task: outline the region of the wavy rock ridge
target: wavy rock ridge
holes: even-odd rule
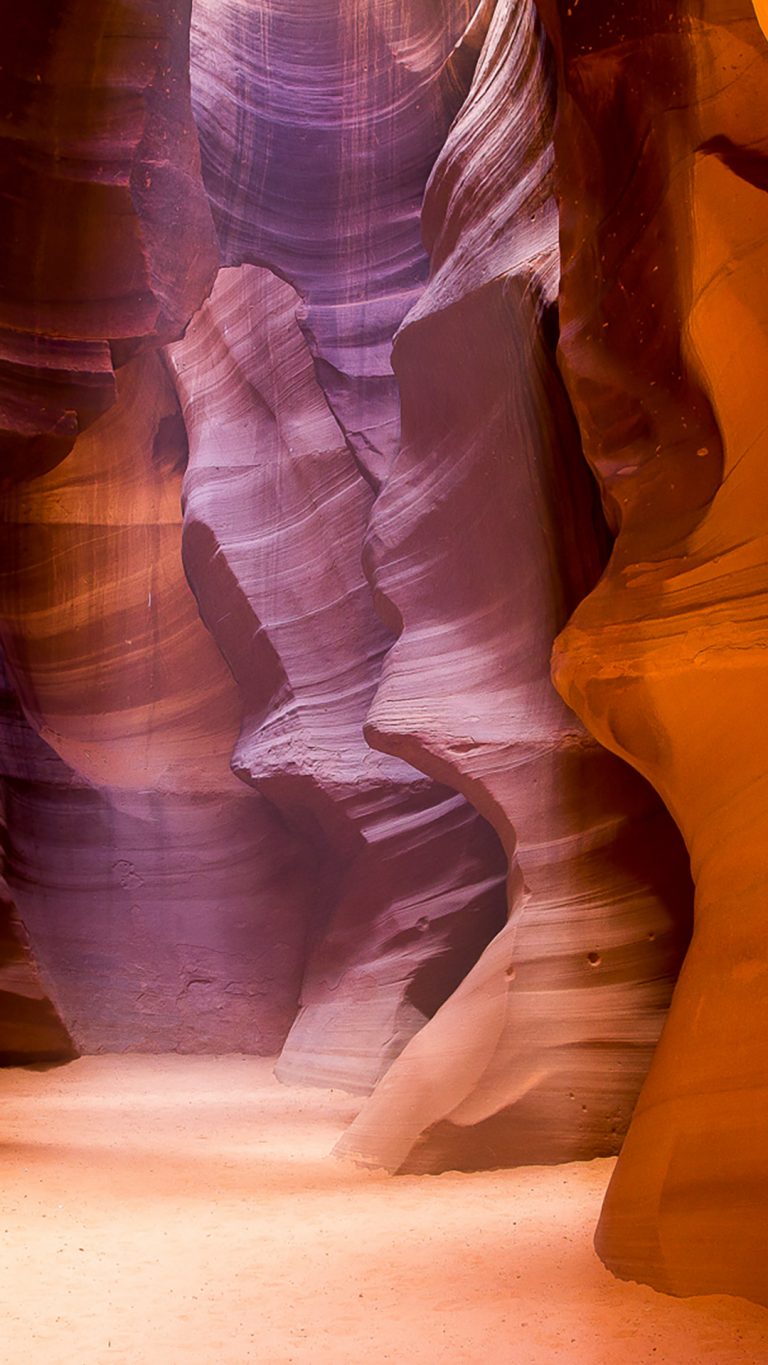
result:
[[[268,806],[233,777],[228,764],[240,717],[236,688],[198,614],[181,565],[181,481],[187,443],[172,386],[158,355],[147,355],[120,369],[116,405],[78,439],[71,454],[50,473],[20,484],[4,500],[0,585],[3,650],[27,719],[18,715],[3,750],[8,830],[7,877],[41,964],[81,1050],[274,1050],[280,1046],[295,1013],[306,934],[307,895],[301,851]]]
[[[271,251],[279,272],[295,219],[269,221],[297,203],[310,224],[299,282],[310,301],[298,318],[295,294],[265,269],[239,276],[241,322],[267,330],[267,349],[229,368],[247,374],[248,397],[222,389],[215,418],[241,422],[237,441],[227,426],[229,454],[241,466],[229,488],[223,467],[206,506],[206,387],[200,380],[189,421],[193,452],[186,484],[186,561],[204,613],[240,685],[238,690],[200,619],[182,572],[178,496],[188,434],[156,345],[180,329],[212,279],[209,226],[191,233],[198,254],[190,271],[186,228],[202,198],[198,182],[183,205],[179,178],[198,169],[187,97],[185,13],[135,5],[112,40],[116,11],[105,12],[97,50],[94,8],[82,3],[49,30],[51,98],[79,106],[82,79],[107,94],[82,131],[88,165],[104,146],[95,124],[108,108],[130,187],[126,205],[144,204],[143,241],[164,251],[166,294],[184,284],[172,330],[163,320],[134,346],[109,344],[118,372],[111,408],[46,456],[47,472],[30,462],[4,500],[3,645],[25,717],[5,764],[10,826],[8,873],[44,967],[80,1046],[276,1051],[294,1017],[302,975],[302,1007],[282,1062],[283,1072],[369,1088],[390,1058],[449,993],[502,921],[504,857],[489,829],[455,793],[366,748],[361,727],[389,638],[372,609],[359,558],[371,495],[327,397],[337,375],[376,438],[361,439],[370,470],[398,427],[398,400],[387,351],[392,332],[421,285],[426,261],[418,239],[418,206],[427,172],[461,98],[479,40],[465,4],[443,15],[378,11],[366,41],[376,67],[360,60],[359,21],[333,6],[297,17],[278,7],[229,7],[210,42],[200,42],[207,10],[197,11],[193,71],[209,188],[213,153],[206,129],[209,62],[250,63],[257,95],[243,144],[242,106],[215,110],[217,136],[233,136],[241,184],[229,169],[224,206],[211,197],[226,259],[231,251],[224,217],[246,199],[244,258]],[[146,112],[177,188],[160,213],[165,235],[155,243],[145,139],[120,141],[123,112],[136,133]],[[196,574],[196,548],[207,519],[227,552]],[[92,211],[72,225],[84,252],[90,230],[117,256],[121,250]],[[291,120],[282,149],[273,145],[280,84],[290,91]],[[252,656],[244,633],[233,655],[228,636],[241,601],[245,633],[265,624]],[[230,273],[196,322],[186,351],[216,315]],[[368,171],[349,197],[349,168],[367,145]],[[243,577],[240,597],[216,574],[226,563]],[[310,321],[333,361],[309,356]],[[320,52],[323,80],[307,91],[304,76]],[[131,328],[135,302],[121,296],[121,336]],[[373,182],[381,186],[380,226],[367,203]],[[230,775],[229,760],[240,727],[237,769],[248,785]],[[82,289],[108,298],[113,281],[96,286],[89,276]],[[272,428],[250,380],[278,415]],[[267,502],[277,527],[258,520]],[[268,29],[272,59],[258,46]],[[263,573],[275,578],[265,600]]]
[[[190,437],[190,460],[185,482],[185,562],[204,618],[231,667],[243,700],[243,720],[233,769],[272,803],[315,853],[316,928],[323,933],[305,973],[301,1010],[280,1059],[281,1078],[371,1088],[386,1063],[450,992],[504,918],[500,890],[505,861],[489,830],[462,800],[401,763],[368,749],[362,729],[389,638],[375,615],[359,557],[372,497],[315,377],[311,355],[297,320],[298,299],[293,289],[266,270],[246,266],[221,272],[210,300],[170,355]]]
[[[36,0],[19,7],[7,1],[2,5],[4,57],[0,80],[0,223],[0,477],[25,476],[51,467],[71,449],[77,435],[114,401],[114,367],[146,345],[177,336],[210,287],[218,261],[210,211],[200,182],[199,155],[189,100],[189,0]]]
[[[659,1032],[681,951],[685,881],[675,837],[645,788],[580,731],[549,682],[550,645],[569,608],[598,574],[600,550],[575,431],[547,340],[547,323],[558,280],[557,218],[552,191],[551,92],[545,44],[532,6],[498,4],[471,90],[433,172],[424,206],[425,233],[433,248],[430,284],[398,333],[394,353],[403,406],[403,446],[375,507],[367,554],[381,610],[402,632],[389,655],[366,731],[371,742],[456,785],[496,827],[510,859],[509,922],[437,1017],[416,1038],[342,1142],[342,1148],[394,1169],[407,1160],[424,1166],[570,1158],[617,1150]],[[665,871],[644,869],[641,848],[665,848]]]
[[[302,322],[315,357],[317,377],[355,455],[374,483],[395,454],[399,439],[399,402],[389,356],[394,332],[423,287],[428,265],[419,234],[419,213],[425,182],[466,90],[490,6],[466,0],[292,0],[196,0],[192,29],[192,84],[203,166],[225,265],[265,265],[293,285],[307,305]]]
[[[603,5],[601,26],[559,5],[542,5],[559,51],[561,93],[556,146],[562,211],[561,363],[591,461],[619,534],[609,569],[559,639],[554,658],[556,685],[604,744],[634,764],[658,789],[685,835],[696,885],[695,928],[671,1011],[607,1198],[597,1241],[602,1257],[619,1273],[679,1293],[733,1291],[768,1302],[768,1283],[758,1222],[744,1217],[746,1208],[762,1206],[768,1169],[762,922],[766,752],[760,715],[765,649],[764,417],[766,200],[766,47],[750,5],[715,1],[695,6],[628,5],[619,16]],[[609,110],[604,93],[609,85],[621,94]]]

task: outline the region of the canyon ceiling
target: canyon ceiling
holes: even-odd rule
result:
[[[280,1079],[370,1095],[339,1147],[346,1156],[399,1173],[619,1157],[597,1234],[598,1252],[615,1272],[677,1294],[728,1292],[768,1302],[763,1226],[768,1187],[768,727],[768,55],[765,6],[732,0],[193,0],[2,1],[4,58],[0,76],[0,609],[4,874],[0,920],[0,1055],[11,1063],[106,1051],[279,1053]]]

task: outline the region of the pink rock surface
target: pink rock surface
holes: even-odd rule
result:
[[[280,1047],[295,1014],[304,956],[308,895],[303,851],[265,802],[235,779],[228,764],[240,717],[237,688],[197,612],[181,563],[181,482],[187,442],[171,382],[158,355],[145,355],[119,371],[117,402],[76,443],[70,455],[45,476],[18,482],[3,500],[0,563],[0,630],[9,671],[25,714],[9,707],[3,737],[8,842],[6,873],[47,986],[60,1004],[62,1017],[81,1050],[240,1050],[272,1054]]]
[[[293,284],[307,305],[302,321],[315,357],[318,377],[356,457],[375,482],[398,448],[399,404],[389,358],[393,333],[425,284],[427,261],[419,235],[419,210],[426,180],[466,90],[490,6],[458,0],[300,0],[196,0],[191,41],[193,100],[200,136],[204,172],[226,265],[264,264]]]
[[[184,9],[135,5],[123,31],[103,13],[104,44],[98,60],[92,42],[94,11],[82,0],[58,30],[40,79],[69,109],[74,157],[112,156],[102,218],[87,195],[67,220],[84,266],[67,281],[90,330],[82,362],[106,382],[71,453],[53,473],[20,479],[5,499],[6,544],[0,586],[4,650],[30,730],[20,740],[23,769],[32,744],[46,772],[23,783],[11,755],[6,765],[12,810],[11,863],[42,963],[61,978],[66,1006],[88,1048],[131,1046],[277,1046],[294,1007],[310,898],[314,955],[303,985],[303,1008],[282,1066],[367,1086],[452,989],[502,921],[504,857],[492,833],[456,793],[366,746],[361,729],[390,637],[375,615],[359,560],[372,498],[355,458],[362,454],[369,479],[396,444],[400,406],[388,356],[393,331],[423,284],[427,260],[419,240],[418,207],[426,176],[461,99],[487,22],[487,7],[366,7],[197,6],[192,68],[207,180],[226,260],[267,260],[278,274],[294,274],[306,303],[265,269],[244,273],[236,328],[266,328],[267,347],[234,364],[234,389],[224,382],[214,417],[227,425],[227,469],[203,421],[211,400],[206,369],[186,396],[194,456],[187,481],[187,564],[211,635],[201,625],[180,562],[178,493],[187,434],[158,354],[134,355],[138,345],[172,336],[210,284],[214,258],[187,102]],[[42,345],[52,372],[73,329],[62,309],[55,316],[56,346],[35,337],[35,361],[23,375],[36,413],[43,411]],[[225,1014],[246,978],[268,987],[278,1023]],[[64,169],[43,158],[42,213],[48,221]],[[81,107],[83,73],[100,93],[98,110]],[[60,458],[86,420],[79,417],[45,464]],[[152,289],[126,295],[120,271]],[[115,407],[109,351],[121,363]],[[249,949],[251,928],[265,943],[260,962]],[[205,309],[181,349],[197,346]],[[190,891],[190,861],[201,873],[199,894]],[[238,727],[236,765],[244,786],[228,770]],[[140,230],[137,255],[131,256],[134,208]],[[113,240],[113,207],[128,237]],[[88,948],[98,908],[104,933]],[[109,282],[97,273],[107,258],[115,264]],[[315,893],[302,882],[308,857]],[[230,851],[224,870],[215,840]],[[208,529],[222,552],[210,557]]]
[[[584,734],[549,682],[551,641],[568,611],[599,573],[601,548],[576,432],[548,342],[548,315],[558,283],[557,218],[552,189],[551,94],[545,45],[532,5],[498,4],[473,86],[431,177],[424,208],[425,235],[433,246],[431,283],[397,335],[394,357],[403,403],[403,449],[376,503],[366,555],[381,612],[401,633],[389,656],[365,732],[372,743],[457,786],[498,830],[510,859],[509,922],[442,1010],[411,1044],[342,1143],[342,1149],[389,1168],[572,1158],[617,1151],[661,1027],[685,936],[686,873],[676,833],[646,787]]]
[[[232,764],[236,772],[270,800],[313,851],[316,862],[315,932],[319,940],[304,979],[301,1012],[280,1060],[280,1077],[370,1088],[391,1058],[450,992],[503,920],[503,854],[491,832],[462,799],[398,760],[371,750],[363,738],[363,725],[390,638],[376,616],[361,565],[361,546],[373,498],[315,377],[312,357],[297,318],[298,298],[293,289],[263,268],[223,269],[210,299],[169,354],[190,438],[189,468],[185,478],[185,562],[202,614],[240,686],[244,717]]]
[[[687,855],[648,778],[681,828],[698,883],[694,935],[659,1048],[608,1193],[598,1246],[613,1269],[679,1293],[729,1289],[768,1302],[759,1209],[768,1177],[764,1008],[765,612],[766,133],[764,6],[736,0],[682,4],[483,0],[197,0],[190,52],[188,0],[33,0],[6,10],[0,109],[0,638],[7,671],[1,726],[6,849],[0,932],[0,1050],[11,1056],[138,1048],[281,1052],[280,1077],[375,1091],[340,1146],[363,1161],[403,1171],[584,1158],[618,1150],[662,1025],[689,931]],[[581,447],[599,481],[612,547]]]

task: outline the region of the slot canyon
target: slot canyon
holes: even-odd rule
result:
[[[0,1158],[3,1162],[0,1365],[358,1364],[365,1359],[420,1365],[768,1364],[768,729],[761,712],[768,690],[768,6],[755,0],[0,0]]]

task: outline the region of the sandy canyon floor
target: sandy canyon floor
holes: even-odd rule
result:
[[[768,1312],[742,1300],[715,1297],[677,1301],[610,1277],[592,1251],[591,1239],[611,1161],[470,1175],[390,1178],[328,1158],[335,1140],[359,1103],[343,1093],[285,1089],[272,1079],[270,1063],[247,1058],[89,1057],[61,1069],[0,1071],[3,1188],[0,1203],[0,1361],[51,1365],[233,1363],[359,1365],[363,1362],[438,1363],[620,1365],[768,1362]]]

